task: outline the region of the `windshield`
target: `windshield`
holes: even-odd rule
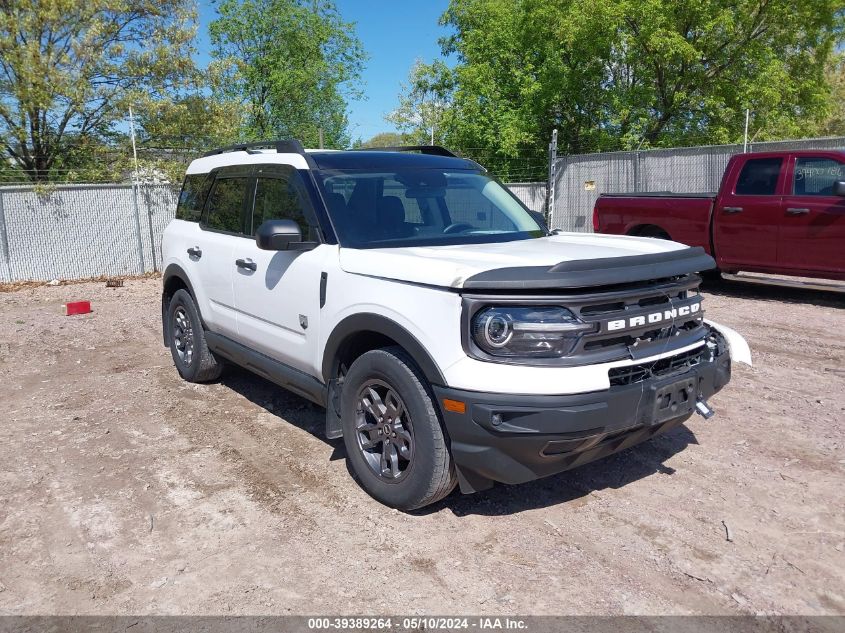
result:
[[[341,246],[357,248],[484,243],[527,239],[544,236],[546,232],[512,194],[496,181],[478,171],[403,168],[389,171],[323,170],[317,174]]]

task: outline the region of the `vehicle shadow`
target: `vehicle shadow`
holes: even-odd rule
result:
[[[595,491],[609,488],[614,489],[655,474],[672,475],[675,471],[663,463],[689,445],[698,443],[693,433],[686,426],[682,425],[650,440],[619,453],[563,473],[524,484],[510,486],[498,484],[492,489],[470,495],[462,495],[457,489],[444,500],[410,513],[414,516],[425,516],[447,509],[457,516],[480,515],[504,515],[577,501]],[[330,440],[325,437],[325,409],[245,369],[228,365],[219,382],[280,419],[306,431],[333,448],[330,461],[346,458],[343,439]],[[353,475],[350,470],[349,485],[354,486]]]
[[[229,364],[219,379],[219,383],[239,394],[251,402],[284,421],[306,431],[335,449],[331,459],[337,459],[337,448],[343,444],[342,439],[334,440],[327,439],[325,435],[325,410],[312,402],[243,368]]]
[[[839,293],[834,291],[811,289],[797,288],[715,278],[706,278],[702,284],[701,289],[704,293],[734,298],[742,298],[767,301],[808,304],[826,307],[845,309],[845,293]]]
[[[685,426],[681,425],[643,443],[616,454],[556,475],[519,485],[497,485],[493,488],[473,495],[461,495],[457,490],[444,500],[412,513],[421,516],[448,509],[458,516],[478,515],[493,516],[506,515],[550,506],[576,502],[595,491],[606,489],[617,489],[654,474],[671,475],[676,471],[663,463],[689,445],[698,443],[694,433]]]

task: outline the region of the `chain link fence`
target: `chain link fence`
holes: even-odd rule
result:
[[[137,196],[131,184],[87,184],[53,186],[46,188],[23,186],[0,187],[0,282],[65,280],[107,276],[136,275],[161,269],[161,239],[164,229],[174,216],[179,187],[168,184],[141,184],[137,186]],[[519,183],[508,186],[533,210],[542,210],[545,203],[545,183]]]
[[[545,182],[527,182],[523,183],[508,183],[506,185],[523,203],[527,208],[533,211],[544,213],[547,202],[547,188]]]
[[[163,230],[174,215],[178,189],[168,184],[138,184],[136,197],[131,184],[99,184],[95,185],[67,185],[45,188],[18,186],[0,188],[0,282],[61,279],[75,279],[102,276],[133,275],[160,269],[161,259],[160,247]]]
[[[592,232],[592,210],[600,193],[658,192],[701,193],[716,192],[730,157],[743,151],[743,144],[573,155],[558,158],[555,163],[554,201],[551,210],[550,226],[568,231]],[[845,137],[788,141],[752,143],[748,147],[748,152],[783,151],[805,149],[845,149]]]

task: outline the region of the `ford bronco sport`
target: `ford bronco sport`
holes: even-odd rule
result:
[[[433,146],[374,151],[306,151],[297,140],[236,145],[216,150],[189,164],[174,219],[164,232],[162,316],[165,342],[183,379],[195,382],[216,380],[226,362],[238,364],[326,408],[326,436],[343,439],[351,468],[363,489],[381,502],[400,509],[415,509],[443,498],[459,485],[462,492],[480,491],[498,482],[516,484],[566,470],[637,444],[684,422],[695,412],[710,416],[707,400],[730,380],[732,359],[750,363],[749,347],[736,332],[705,320],[698,273],[715,265],[702,249],[650,238],[552,232],[478,164]]]

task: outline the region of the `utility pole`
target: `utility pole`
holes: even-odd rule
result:
[[[319,147],[320,149],[324,149],[324,131],[322,125],[319,129]]]
[[[744,136],[744,144],[743,153],[747,153],[748,141],[748,132],[750,113],[750,109],[746,109],[745,127]]]
[[[549,147],[549,162],[548,173],[547,196],[548,198],[546,219],[548,227],[553,229],[552,224],[554,217],[555,187],[556,173],[557,147],[558,129],[553,129],[552,138]]]
[[[140,270],[140,274],[145,274],[145,265],[142,240],[141,236],[140,215],[138,200],[137,184],[138,178],[138,166],[135,136],[134,118],[131,106],[129,108],[129,117],[131,141],[132,145],[134,162],[134,171],[132,181],[132,191],[136,233]],[[151,248],[153,243],[151,239]],[[152,225],[150,229],[152,232]]]

